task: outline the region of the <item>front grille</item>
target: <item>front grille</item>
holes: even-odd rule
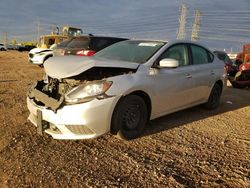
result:
[[[95,133],[92,131],[92,130],[85,126],[81,125],[66,125],[66,128],[70,130],[72,133],[79,135],[90,135]]]

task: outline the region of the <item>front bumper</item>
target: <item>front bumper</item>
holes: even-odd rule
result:
[[[33,99],[27,98],[27,105],[30,112],[28,119],[38,128],[41,124],[46,124],[46,127],[44,131],[50,135],[55,139],[86,139],[95,138],[110,131],[110,127],[112,114],[116,104],[120,97],[116,96],[100,100],[97,99],[84,103],[72,105],[66,105],[59,109],[55,112],[47,108],[48,107],[39,106],[35,103]],[[41,118],[42,122],[39,122]],[[38,114],[41,113],[41,115]]]
[[[31,55],[33,56],[29,55],[29,59],[28,57],[30,63],[37,64],[35,65],[39,65],[43,64],[43,61],[44,57],[43,56],[35,55],[37,54],[33,54]]]

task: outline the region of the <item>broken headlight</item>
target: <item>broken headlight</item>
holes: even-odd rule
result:
[[[105,94],[106,91],[111,87],[112,83],[113,82],[105,81],[99,81],[97,82],[93,82],[77,86],[78,87],[75,87],[65,95],[65,101],[72,104],[90,101],[91,100],[94,98]]]

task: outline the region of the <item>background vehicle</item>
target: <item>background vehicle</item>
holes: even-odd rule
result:
[[[235,63],[235,70],[234,74],[230,75],[229,78],[228,78],[231,83],[233,87],[238,88],[243,88],[249,86],[250,86],[250,44],[246,44],[244,45],[243,46],[243,52],[238,54]]]
[[[51,49],[47,49],[36,48],[32,49],[29,53],[29,62],[40,66],[41,67],[43,67],[43,63],[49,58],[53,56],[53,50]]]
[[[58,35],[42,35],[40,38],[40,40],[37,46],[39,48],[47,49],[50,48],[51,45],[60,43],[69,38],[68,36]]]
[[[36,46],[30,45],[27,45],[23,46],[17,46],[17,50],[21,52],[25,51],[29,51],[35,48],[36,48]]]
[[[88,35],[90,36],[85,36],[75,37],[71,39],[66,41],[66,42],[61,44],[54,49],[54,55],[60,56],[61,55],[72,55],[87,56],[91,56],[95,54],[97,52],[108,46],[109,46],[117,42],[119,42],[128,39],[122,38],[112,37],[98,36]]]
[[[220,98],[225,82],[224,65],[206,48],[193,42],[183,41],[182,42],[176,41],[172,42],[140,40],[127,40],[112,45],[100,51],[91,57],[81,58],[74,56],[58,57],[54,57],[45,62],[44,67],[47,76],[46,80],[37,82],[29,91],[27,101],[27,105],[30,112],[29,119],[37,128],[37,132],[41,135],[44,131],[56,139],[84,139],[95,138],[110,131],[113,134],[117,134],[120,138],[131,139],[138,137],[142,132],[149,120],[187,108],[200,104],[204,104],[207,109],[214,109],[218,107],[220,103]]]
[[[54,47],[59,43],[60,43],[69,38],[68,36],[58,35],[44,35],[40,37],[40,41],[37,46],[37,48],[33,48],[33,49],[29,51],[28,59],[30,63],[31,63],[42,66],[44,62],[45,61],[49,58],[53,56],[53,50],[49,48]]]
[[[223,51],[214,51],[213,53],[221,60],[224,62],[226,71],[227,71],[227,74],[230,75],[234,74],[235,70],[235,66],[234,68],[233,63],[232,61],[229,57],[227,53]]]
[[[40,38],[40,40],[37,46],[38,47],[31,50],[30,49],[29,56],[29,62],[42,66],[44,62],[45,61],[49,58],[53,56],[53,50],[56,46],[57,45],[65,41],[65,40],[69,40],[70,41],[72,37],[78,36],[82,34],[82,29],[74,27],[66,26],[64,26],[60,35],[59,31],[59,28],[57,28],[58,30],[57,32],[51,32],[54,34],[48,35],[42,35]]]
[[[0,44],[0,51],[7,51],[7,49],[5,45],[4,44]]]

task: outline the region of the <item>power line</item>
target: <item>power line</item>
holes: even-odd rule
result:
[[[250,13],[250,11],[235,10],[229,10],[231,11],[225,10],[217,10],[213,11],[204,11],[204,13],[231,13],[229,14],[236,13]]]
[[[223,41],[232,42],[239,42],[243,43],[241,42],[245,43],[247,41],[243,40],[235,39],[236,40],[229,38],[231,39],[227,38],[214,37],[208,36],[203,36],[201,35],[200,39],[213,40]]]

